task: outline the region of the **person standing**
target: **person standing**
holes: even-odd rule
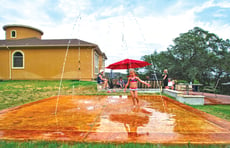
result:
[[[164,71],[162,75],[163,79],[163,88],[167,88],[168,84],[168,70],[166,69],[164,69]]]

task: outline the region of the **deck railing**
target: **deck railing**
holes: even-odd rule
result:
[[[162,84],[162,81],[158,80],[160,81],[154,81],[150,80],[152,81],[148,80],[147,81],[143,81],[150,84],[150,87],[149,87],[146,85],[142,83],[138,82],[138,88],[160,88]]]
[[[160,88],[162,84],[162,81],[158,80],[160,81],[152,80],[145,80],[143,81],[150,84],[150,87],[149,87],[146,85],[142,83],[138,82],[138,88],[147,88],[145,89],[149,88],[152,89],[156,88]],[[112,85],[114,87],[112,88],[117,88],[117,81],[119,80],[115,79],[110,79],[109,81],[109,85]],[[127,82],[128,81],[125,81],[125,85]]]

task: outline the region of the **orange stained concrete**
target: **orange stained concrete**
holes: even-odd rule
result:
[[[152,143],[181,144],[188,143],[188,142],[196,144],[230,144],[230,122],[221,119],[211,115],[202,112],[163,96],[139,96],[140,102],[140,106],[135,108],[132,104],[132,101],[130,97],[122,96],[60,96],[58,106],[57,114],[55,116],[55,108],[57,97],[53,97],[32,103],[27,104],[14,108],[0,111],[0,139],[11,140],[47,140],[68,141],[91,142],[116,142],[121,143],[125,142]]]

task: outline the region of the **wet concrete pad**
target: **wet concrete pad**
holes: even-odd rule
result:
[[[140,102],[139,106],[133,106],[131,98],[124,96],[59,96],[58,107],[55,115],[57,97],[53,97],[45,99],[13,108],[0,111],[0,139],[11,140],[45,140],[68,141],[91,142],[113,142],[124,143],[122,142],[155,143],[180,144],[191,142],[189,143],[206,144],[225,144],[230,143],[230,122],[202,112],[164,96],[157,95],[153,96],[139,96]]]

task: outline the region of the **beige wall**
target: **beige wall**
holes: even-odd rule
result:
[[[9,68],[10,70],[9,65],[9,50],[5,49],[4,50],[0,49],[0,80],[7,79],[5,80],[9,80],[10,75],[9,71],[10,73]]]
[[[29,28],[19,27],[10,27],[6,29],[6,37],[7,41],[9,39],[19,39],[30,38],[35,37],[41,39],[41,34],[40,32]],[[12,31],[15,30],[16,32],[16,38],[11,38],[11,31]]]
[[[24,52],[24,69],[12,69],[11,74],[12,72],[12,80],[22,80],[26,79],[27,80],[32,79],[39,80],[49,80],[60,79],[62,73],[64,61],[66,50],[65,48],[41,49],[28,49],[22,48],[12,49],[11,47],[11,53],[17,50]],[[63,79],[77,79],[89,81],[93,79],[92,68],[93,59],[92,58],[92,49],[88,48],[81,48],[80,51],[77,47],[75,48],[69,48],[68,56],[67,57],[65,66],[65,70],[63,75]],[[1,65],[0,74],[0,79],[9,79],[9,51],[0,49],[0,67]]]

